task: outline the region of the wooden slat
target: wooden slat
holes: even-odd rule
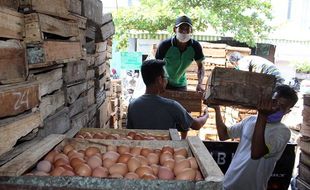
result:
[[[20,83],[16,85],[10,85],[0,86],[0,103],[1,107],[0,112],[0,118],[3,117],[16,115],[21,113],[27,110],[29,110],[35,107],[39,104],[40,97],[39,96],[39,84],[36,82],[23,82],[25,83]]]
[[[66,103],[68,104],[72,104],[79,98],[82,93],[86,92],[87,88],[87,83],[85,82],[78,84],[70,86],[70,87],[65,88],[65,93]]]
[[[215,161],[210,153],[199,138],[200,137],[195,136],[189,137],[187,137],[189,145],[192,151],[194,156],[196,159],[200,169],[206,181],[220,182],[223,181],[224,176],[222,172]]]
[[[87,69],[87,64],[85,60],[77,60],[79,61],[71,62],[67,63],[65,68],[64,69],[64,80],[66,84],[70,84],[75,82],[82,81],[86,79]]]
[[[82,4],[81,0],[67,0],[67,5],[69,9],[69,11],[76,14],[81,15],[82,11]]]
[[[13,145],[14,146],[18,139],[26,135],[32,131],[33,129],[38,128],[41,124],[42,123],[39,111],[34,113],[32,113],[18,117],[14,118],[14,121],[10,122],[6,124],[1,124],[0,127],[0,155],[12,149]]]
[[[65,137],[64,135],[58,135],[52,134],[45,138],[37,144],[23,153],[18,156],[11,161],[4,165],[0,168],[0,176],[19,176],[21,175],[27,170],[31,167],[47,153],[56,145],[62,141]]]
[[[101,30],[102,39],[100,40],[104,41],[111,37],[111,36],[115,34],[115,27],[113,22],[108,22],[110,23],[107,23],[100,28]]]
[[[178,129],[169,129],[169,133],[170,133],[171,140],[181,140],[181,138],[177,130]]]
[[[94,22],[99,25],[103,24],[102,21],[103,6],[102,1],[98,0],[93,0],[89,1],[89,0],[86,1],[84,0],[82,4],[82,15],[86,17],[93,22]]]
[[[41,97],[51,93],[61,88],[63,84],[63,79],[62,68],[57,68],[45,73],[41,73],[36,75],[35,76],[37,80],[40,84],[40,95]]]
[[[24,29],[24,18],[23,14],[19,13],[18,12],[11,9],[0,6],[0,37],[7,38],[19,39],[19,40],[23,39]]]
[[[204,56],[210,57],[214,57],[225,58],[226,56],[226,50],[224,48],[222,49],[205,48],[204,48],[203,47],[203,52]]]
[[[63,91],[58,91],[54,93],[53,94],[42,97],[42,99],[41,103],[39,107],[41,114],[42,119],[44,119],[50,115],[54,113],[55,113],[56,110],[61,107],[65,104],[65,100],[64,93]]]
[[[26,53],[25,49],[21,43],[17,40],[12,40],[8,41],[0,41],[0,84],[4,84],[15,83],[25,81],[26,78],[28,74],[28,65],[26,62],[26,56],[25,58]]]

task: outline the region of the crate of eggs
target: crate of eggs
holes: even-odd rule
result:
[[[160,130],[154,130],[132,129],[112,129],[92,128],[83,128],[73,137],[75,138],[88,139],[96,139],[127,140],[180,140],[180,136],[177,130],[178,129]]]
[[[115,140],[63,138],[59,136],[54,135],[37,146],[33,147],[0,168],[0,174],[11,177],[0,177],[0,187],[4,188],[9,187],[14,187],[19,188],[27,186],[38,187],[36,186],[51,187],[54,189],[60,189],[64,187],[71,189],[112,189],[190,189],[222,189],[223,174],[202,142],[198,137],[190,137],[186,140],[178,141]],[[24,157],[21,156],[30,156],[30,158]],[[47,152],[47,147],[51,147]],[[31,150],[36,156],[31,154]],[[53,142],[57,144],[52,146]]]

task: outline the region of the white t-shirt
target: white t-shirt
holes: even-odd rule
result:
[[[262,190],[267,189],[267,184],[270,177],[277,161],[281,156],[290,138],[290,131],[284,124],[280,123],[270,124],[269,122],[266,126],[265,133],[265,142],[269,150],[269,153],[263,157],[257,160],[251,159],[251,141],[254,131],[257,116],[250,116],[239,123],[227,129],[230,138],[240,138],[240,141],[237,150],[229,167],[225,175],[224,180],[224,190]]]

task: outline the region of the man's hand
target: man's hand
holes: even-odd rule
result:
[[[258,112],[263,116],[266,116],[272,113],[272,106],[274,101],[277,101],[275,100],[274,100],[269,97],[261,97],[258,101],[257,108]]]
[[[198,84],[196,88],[197,93],[198,92],[202,92],[201,93],[205,91],[202,87],[202,84]]]

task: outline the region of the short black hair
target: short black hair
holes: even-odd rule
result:
[[[287,85],[280,85],[275,88],[275,92],[277,92],[278,96],[279,97],[280,97],[290,100],[292,102],[292,106],[293,106],[297,103],[298,99],[297,93],[294,89]]]
[[[156,59],[150,59],[152,60],[147,60],[142,63],[141,70],[142,77],[144,82],[146,86],[153,84],[158,76],[162,76],[164,74],[164,70],[163,66],[165,65],[165,61]]]

